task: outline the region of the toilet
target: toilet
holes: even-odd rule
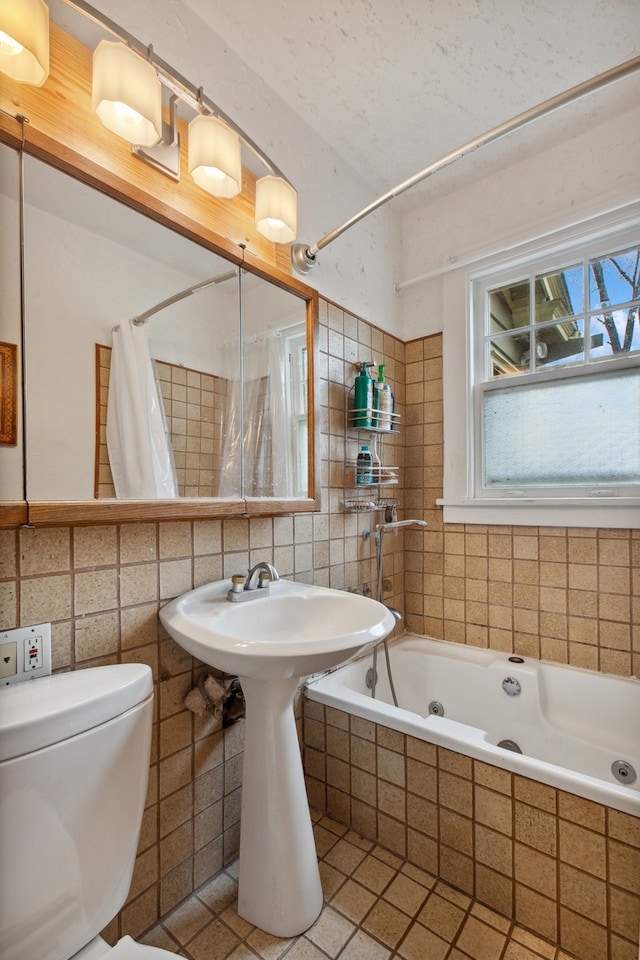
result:
[[[126,935],[112,948],[99,934],[125,904],[132,877],[147,788],[153,708],[153,685],[150,667],[139,664],[124,664],[92,668],[35,679],[0,688],[0,958],[10,960],[173,960],[173,952],[139,944]]]

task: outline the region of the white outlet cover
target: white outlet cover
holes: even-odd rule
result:
[[[26,681],[51,674],[51,623],[41,623],[0,632],[0,645],[9,642],[17,642],[17,670],[15,675],[5,677],[0,680],[0,687]],[[42,654],[42,666],[36,669],[26,669],[24,654],[26,645],[25,641],[30,641],[36,638],[41,638]]]

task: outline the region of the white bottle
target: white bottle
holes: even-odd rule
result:
[[[378,368],[378,379],[374,386],[375,425],[382,431],[391,431],[392,427],[393,397],[390,385],[384,379],[384,364],[380,364]]]
[[[368,445],[363,444],[357,458],[356,484],[373,484],[373,458]]]

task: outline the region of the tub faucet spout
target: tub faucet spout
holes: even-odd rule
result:
[[[407,520],[394,521],[381,523],[376,525],[376,532],[383,533],[405,527],[412,526],[424,528],[428,526],[426,521],[418,519],[405,519]]]

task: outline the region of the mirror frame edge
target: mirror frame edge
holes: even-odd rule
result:
[[[31,526],[110,524],[132,522],[263,516],[276,516],[320,510],[319,407],[318,364],[319,297],[316,290],[262,260],[206,227],[202,222],[171,206],[153,193],[136,186],[25,122],[0,110],[0,143],[35,157],[195,242],[216,254],[299,296],[306,301],[307,334],[310,338],[308,404],[309,418],[308,497],[290,500],[243,497],[237,500],[183,498],[179,500],[138,501],[130,500],[42,501],[32,500],[0,502],[0,529]]]

